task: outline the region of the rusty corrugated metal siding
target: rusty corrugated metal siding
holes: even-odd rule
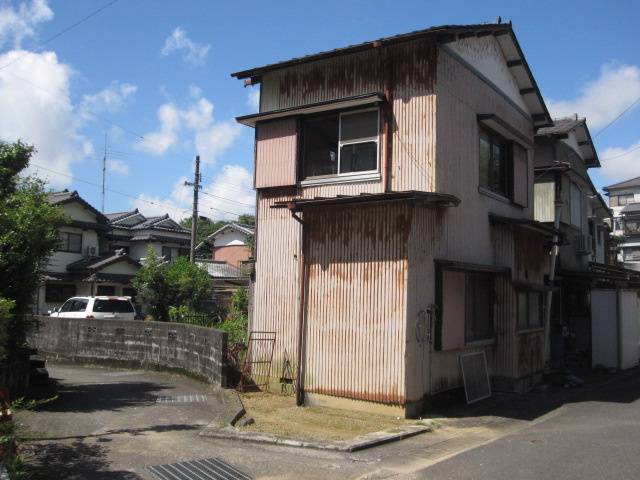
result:
[[[256,175],[255,188],[291,186],[297,184],[296,171],[296,159],[298,145],[297,140],[297,119],[292,118],[282,120],[260,123],[256,128],[256,152],[255,167]]]
[[[310,209],[305,213],[308,274],[308,292],[306,316],[305,391],[390,404],[403,404],[405,400],[405,337],[407,262],[407,241],[411,225],[411,214],[409,205],[402,203],[349,208]]]

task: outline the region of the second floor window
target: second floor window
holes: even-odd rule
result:
[[[480,132],[479,148],[480,158],[480,175],[479,182],[480,186],[505,197],[509,198],[511,194],[510,183],[512,151],[512,143],[508,141],[498,134],[487,129],[481,127]]]
[[[59,251],[65,252],[78,253],[82,253],[82,235],[80,234],[65,232],[60,232],[59,236],[60,240],[60,244]]]
[[[372,173],[378,171],[379,108],[349,112],[335,113],[303,119],[302,124],[302,171],[304,179],[358,174],[367,172]]]
[[[624,195],[614,195],[610,197],[610,206],[624,206],[635,202],[634,197],[635,199],[635,194],[626,194]]]

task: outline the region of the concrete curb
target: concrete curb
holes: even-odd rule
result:
[[[219,428],[209,425],[202,430],[199,435],[205,437],[227,439],[258,443],[264,443],[294,447],[347,452],[353,452],[408,438],[413,436],[432,431],[431,427],[424,425],[413,425],[375,432],[360,436],[348,441],[339,441],[329,442],[300,440],[281,437],[270,434],[246,431],[241,431],[233,427],[225,427]]]
[[[225,389],[221,389],[221,410],[205,428],[214,430],[234,425],[246,413],[241,400],[238,394],[235,390]]]

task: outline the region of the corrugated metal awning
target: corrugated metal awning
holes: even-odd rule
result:
[[[543,234],[543,235],[550,236],[556,235],[561,236],[561,232],[553,227],[534,220],[523,218],[515,218],[502,216],[491,213],[489,213],[489,220],[493,223],[501,223],[513,225]]]
[[[401,192],[389,192],[372,194],[364,193],[357,195],[329,197],[318,197],[311,199],[296,199],[288,201],[277,202],[270,208],[287,208],[293,211],[300,211],[306,207],[327,206],[372,203],[377,202],[379,203],[397,201],[406,201],[431,204],[435,206],[448,207],[457,206],[461,201],[453,195],[433,192],[411,191],[403,191]]]
[[[335,100],[326,101],[294,107],[264,112],[237,117],[236,120],[240,123],[251,127],[255,127],[257,122],[282,118],[300,115],[306,115],[318,113],[326,111],[335,110],[374,104],[384,102],[386,97],[381,93],[376,92],[366,94],[343,98]]]

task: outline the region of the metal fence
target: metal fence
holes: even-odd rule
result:
[[[193,325],[208,327],[214,327],[223,321],[218,315],[214,314],[190,314],[188,315],[179,315],[171,319],[170,322],[175,323],[183,323]]]

